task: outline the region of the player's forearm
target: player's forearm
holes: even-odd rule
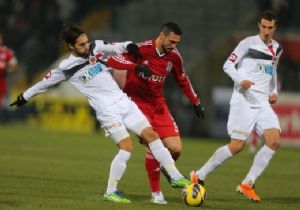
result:
[[[31,98],[41,93],[45,92],[50,88],[47,86],[43,86],[42,81],[38,83],[26,90],[23,94],[23,96],[26,101],[30,100]]]
[[[186,76],[184,77],[183,77],[179,80],[177,80],[177,83],[184,93],[188,98],[191,103],[191,104],[196,105],[194,104],[200,103],[200,99],[195,92],[188,77]]]
[[[239,84],[243,79],[244,81],[244,79],[239,73],[236,69],[235,66],[227,61],[224,65],[223,68],[223,69],[226,74],[230,76],[233,81]]]
[[[28,101],[29,99],[38,94],[42,93],[46,91],[51,87],[58,84],[66,79],[65,76],[61,70],[55,69],[50,71],[49,71],[42,80],[34,85],[23,93],[23,95],[24,99]]]
[[[107,60],[107,65],[112,68],[114,69],[121,70],[130,70],[130,71],[135,69],[137,65],[137,64],[134,63],[125,59],[122,55],[117,55],[112,57]]]

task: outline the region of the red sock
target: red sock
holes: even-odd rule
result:
[[[148,176],[148,178],[150,186],[152,192],[159,192],[160,190],[160,165],[158,161],[156,160],[151,152],[147,152],[145,158],[145,166]]]
[[[258,140],[258,136],[256,132],[252,133],[251,145],[255,147],[257,146]]]

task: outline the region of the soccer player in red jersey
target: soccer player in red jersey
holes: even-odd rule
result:
[[[176,46],[180,41],[182,32],[179,26],[175,23],[171,22],[167,22],[162,26],[157,38],[145,41],[138,44],[140,55],[135,57],[128,54],[117,55],[109,59],[107,63],[110,67],[121,70],[128,70],[126,76],[126,81],[123,89],[128,95],[138,106],[146,116],[153,127],[163,141],[164,145],[168,148],[171,153],[174,160],[178,159],[180,155],[182,147],[179,130],[169,110],[163,95],[163,90],[166,78],[171,73],[175,78],[176,82],[188,98],[191,103],[194,107],[195,112],[198,117],[204,118],[204,109],[200,102],[200,99],[194,91],[192,86],[183,66],[183,60]],[[166,202],[160,188],[160,165],[148,149],[145,159],[145,165],[147,172],[152,193],[151,202],[159,204],[166,204]],[[139,67],[147,66],[151,71],[150,75],[140,71],[133,71]]]
[[[4,45],[3,35],[0,31],[0,109],[4,107],[5,107],[5,101],[7,93],[7,81],[6,77],[8,72],[12,72],[16,71],[17,67],[17,61],[14,55],[14,54],[13,50],[9,48]]]

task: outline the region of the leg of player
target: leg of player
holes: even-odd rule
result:
[[[242,140],[232,139],[229,144],[223,146],[218,148],[206,163],[197,171],[192,171],[190,175],[191,177],[192,182],[197,183],[204,184],[204,181],[207,175],[213,171],[221,165],[228,159],[240,152],[244,147],[245,143],[246,142]]]
[[[167,137],[162,140],[165,146],[170,152],[174,161],[176,161],[180,156],[182,147],[182,143],[180,137],[178,136],[173,136],[171,137]],[[161,171],[162,173],[170,184],[171,181],[171,178],[167,172],[163,167],[161,167]]]
[[[175,165],[174,161],[170,153],[166,147],[164,147],[164,146],[158,135],[153,129],[152,127],[147,127],[142,130],[140,137],[141,136],[149,146],[149,148],[157,161],[164,167],[172,179],[171,182],[172,187],[177,188],[182,188],[191,183],[190,182],[190,181],[183,176],[178,170]]]
[[[146,148],[145,163],[145,167],[147,174],[150,187],[151,191],[151,200],[149,200],[153,203],[160,204],[167,204],[167,203],[161,191],[160,186],[160,163],[156,160],[154,156],[148,147]]]
[[[151,151],[147,147],[147,152],[145,158],[145,165],[151,190],[151,201],[152,203],[161,204],[167,204],[167,201],[166,201],[160,188],[160,172],[162,172],[164,176],[165,176],[169,183],[171,183],[171,178],[167,172],[163,167],[160,167],[160,164],[155,158]],[[162,141],[167,148],[170,152],[172,156],[172,158],[176,161],[179,157],[181,152],[182,144],[181,146],[181,141],[179,136],[175,136],[173,137],[168,137],[163,139]]]
[[[130,138],[128,133],[125,128],[122,126],[116,129],[115,127],[108,129],[110,133],[109,137],[116,143],[119,149],[118,153],[116,155],[112,161],[111,164],[109,175],[108,183],[106,192],[103,197],[104,201],[108,201],[120,203],[131,203],[131,201],[130,200],[125,198],[119,190],[118,192],[117,185],[118,183],[121,179],[126,169],[127,163],[131,155],[133,148],[133,146]]]
[[[239,186],[238,184],[237,190],[253,201],[260,201],[260,197],[256,194],[253,188],[255,181],[263,172],[269,164],[269,163],[279,146],[280,142],[280,130],[276,128],[270,128],[272,129],[268,129],[264,130],[264,134],[265,144],[257,153],[254,158],[253,164],[252,165],[248,173],[245,178]]]

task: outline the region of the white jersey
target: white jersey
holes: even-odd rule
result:
[[[126,46],[132,42],[127,42],[108,44],[100,40],[96,40],[94,50],[93,48],[94,60],[93,62],[90,58],[90,62],[86,59],[72,55],[62,61],[57,68],[50,71],[45,75],[44,79],[39,82],[24,92],[23,97],[27,100],[38,94],[46,91],[51,87],[65,80],[69,82],[86,97],[98,116],[104,108],[113,104],[125,97],[127,97],[125,93],[120,89],[110,73],[111,69],[99,62],[95,62],[95,57],[99,59],[104,60],[113,55],[127,52]]]
[[[223,68],[226,73],[231,77],[234,82],[234,89],[230,104],[233,105],[246,105],[256,107],[270,106],[268,100],[271,93],[277,93],[277,67],[280,56],[282,52],[282,49],[278,42],[272,39],[268,46],[264,43],[258,35],[254,36],[251,36],[244,39],[239,43],[225,63]],[[254,84],[247,90],[243,90],[239,85],[242,80],[251,80]]]

